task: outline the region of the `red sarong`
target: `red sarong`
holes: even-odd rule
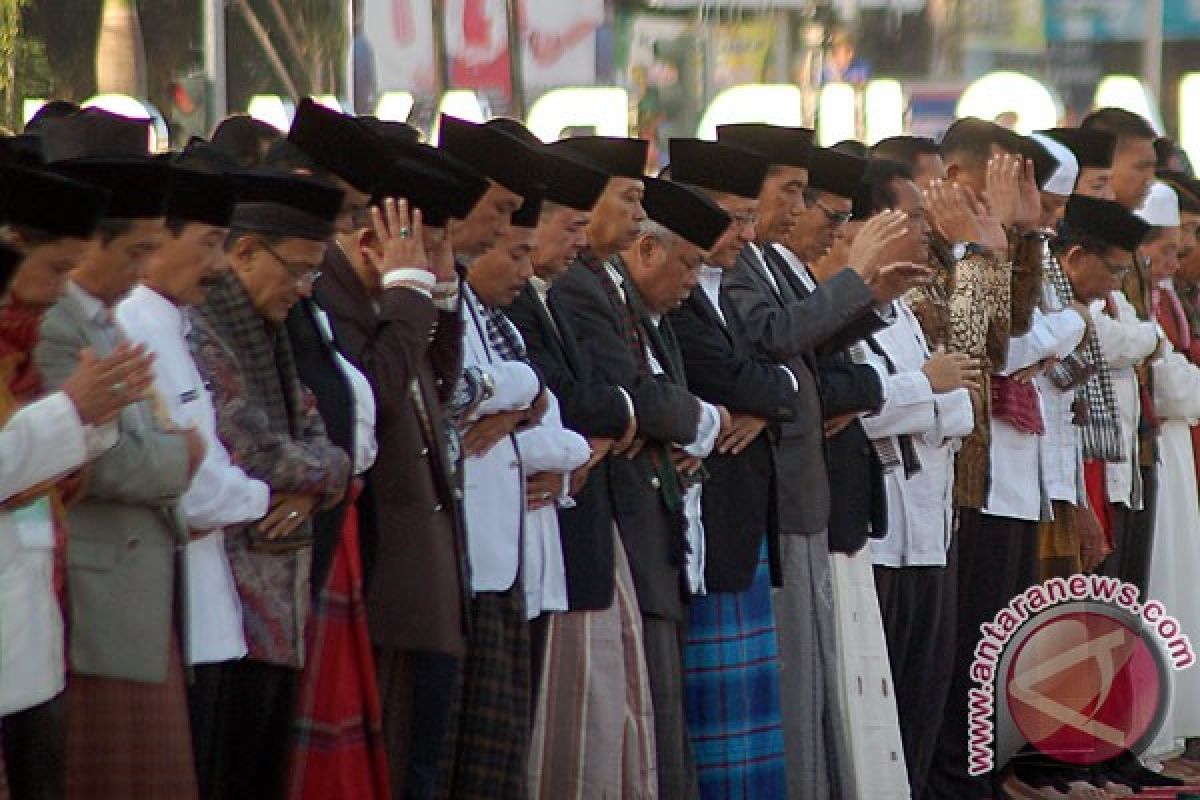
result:
[[[388,800],[390,796],[386,757],[383,745],[381,711],[370,639],[367,628],[356,509],[353,502],[347,504],[346,516],[326,584],[314,608],[307,641],[309,657],[300,679],[288,789],[289,800]]]

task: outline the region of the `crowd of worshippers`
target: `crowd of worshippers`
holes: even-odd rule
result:
[[[1200,642],[1198,443],[1190,424],[1200,419],[1200,184],[1182,170],[1160,170],[1155,129],[1126,110],[1098,109],[1080,125],[1025,136],[972,117],[953,123],[940,142],[910,136],[818,148],[811,130],[746,123],[718,127],[716,140],[672,139],[665,171],[647,176],[647,141],[582,135],[545,145],[512,118],[477,124],[442,115],[436,148],[407,125],[342,114],[304,100],[287,134],[239,116],[173,154],[149,154],[147,122],[55,102],[0,146],[3,301],[0,305],[0,738],[7,796],[39,799],[720,798],[1101,798],[1200,781],[1200,670],[1176,673],[1170,710],[1151,748],[1087,766],[1028,746],[987,776],[968,776],[968,692],[979,627],[1025,588],[1084,571],[1119,577],[1158,600]]]

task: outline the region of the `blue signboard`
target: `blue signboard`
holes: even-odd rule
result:
[[[1048,41],[1135,41],[1144,38],[1145,22],[1145,4],[1140,0],[1045,0],[1045,15],[1046,37]],[[1200,0],[1164,0],[1163,28],[1165,39],[1186,39],[1200,37]]]

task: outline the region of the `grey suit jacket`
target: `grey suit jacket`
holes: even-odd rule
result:
[[[69,654],[71,671],[81,674],[152,683],[165,682],[176,599],[176,553],[188,536],[175,504],[189,485],[186,437],[162,432],[155,428],[149,402],[129,406],[120,416],[118,444],[90,464],[83,497],[68,513],[67,583],[69,600]],[[68,294],[45,315],[34,357],[49,387],[58,387],[74,372],[81,350],[91,347],[100,357],[114,349],[113,335],[90,317],[80,303]]]
[[[848,269],[819,286],[816,292],[801,300],[794,292],[785,274],[761,258],[748,246],[739,256],[737,268],[723,276],[722,293],[735,307],[743,320],[748,337],[768,359],[788,367],[796,377],[798,388],[795,420],[781,424],[780,436],[775,443],[775,464],[778,486],[778,521],[780,533],[810,535],[826,530],[830,513],[830,495],[823,424],[823,411],[815,351],[859,319],[874,301],[869,290],[857,274]],[[771,270],[772,282],[765,271]]]

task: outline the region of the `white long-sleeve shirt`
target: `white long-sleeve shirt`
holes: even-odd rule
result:
[[[917,567],[944,566],[952,532],[952,495],[954,475],[954,457],[960,438],[972,432],[974,419],[970,394],[964,388],[943,394],[935,393],[921,369],[931,354],[918,320],[903,300],[895,303],[896,322],[872,336],[897,371],[892,375],[883,357],[872,349],[866,351],[867,362],[880,373],[887,398],[879,413],[861,418],[865,432],[873,439],[909,434],[922,469],[908,479],[900,468],[885,474],[888,508],[888,532],[886,538],[869,542],[875,565],[887,567]]]
[[[1134,510],[1141,510],[1143,499],[1139,466],[1138,427],[1140,412],[1139,384],[1134,368],[1153,353],[1158,344],[1157,326],[1154,322],[1141,320],[1123,293],[1118,291],[1111,294],[1118,312],[1115,319],[1106,312],[1104,301],[1095,301],[1090,308],[1099,343],[1110,368],[1113,388],[1117,403],[1123,451],[1128,456],[1124,462],[1106,464],[1106,488],[1109,502],[1123,504]]]
[[[1018,430],[1006,421],[993,416],[991,423],[991,444],[989,452],[991,483],[987,505],[984,510],[986,514],[1038,522],[1049,509],[1042,477],[1039,437]],[[1011,339],[1006,364],[1000,375],[1010,375],[1049,358],[1064,358],[1078,346],[1086,329],[1085,322],[1077,312],[1070,309],[1054,312],[1043,312],[1035,307],[1031,328],[1026,334]]]
[[[162,411],[179,428],[196,428],[206,445],[204,457],[179,504],[193,537],[187,546],[189,643],[188,652],[192,664],[215,663],[243,657],[247,652],[242,624],[241,605],[225,550],[224,527],[254,522],[267,514],[270,492],[266,483],[252,478],[233,463],[216,433],[216,418],[211,396],[197,369],[186,338],[190,326],[186,314],[165,297],[140,285],[115,309],[118,323],[130,341],[146,345],[155,355],[155,387]]]

